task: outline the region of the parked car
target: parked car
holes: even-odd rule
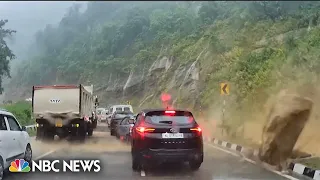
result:
[[[118,111],[128,111],[133,112],[133,109],[131,105],[114,105],[110,107],[108,112],[107,119],[108,126],[110,127],[111,123],[111,119],[115,112]]]
[[[131,137],[131,131],[134,124],[134,116],[128,116],[124,118],[123,118],[119,124],[116,129],[116,137],[117,137],[122,140],[126,141],[130,141]]]
[[[3,179],[4,170],[8,169],[12,162],[16,159],[23,159],[29,163],[31,163],[32,159],[32,151],[29,134],[26,131],[26,127],[21,126],[13,114],[5,110],[0,110],[0,180]]]
[[[110,134],[111,136],[115,136],[116,134],[116,129],[118,125],[121,121],[123,118],[128,116],[130,117],[134,117],[134,114],[132,112],[128,111],[116,111],[111,118],[110,127]]]

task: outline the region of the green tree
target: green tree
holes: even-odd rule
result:
[[[9,64],[10,60],[14,59],[15,57],[15,56],[9,47],[8,47],[6,42],[5,39],[6,38],[10,37],[12,34],[13,33],[17,32],[16,31],[9,29],[5,29],[4,27],[8,20],[0,20],[0,93],[1,95],[3,91],[2,82],[2,78],[5,77],[9,77],[10,79],[10,68]]]

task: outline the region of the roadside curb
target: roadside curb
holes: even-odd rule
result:
[[[205,138],[205,140],[212,143],[234,151],[245,154],[250,157],[247,158],[257,157],[259,152],[258,150],[250,148],[243,147],[242,145],[235,144],[221,140],[214,138]],[[296,173],[300,175],[305,176],[309,178],[311,178],[315,180],[320,180],[320,170],[318,170],[311,168],[299,163],[290,163],[288,168],[295,173]]]
[[[301,175],[306,176],[315,180],[320,180],[320,170],[318,170],[311,168],[299,163],[290,163],[289,168],[291,170],[296,173]]]

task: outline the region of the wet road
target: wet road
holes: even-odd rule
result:
[[[94,136],[87,140],[85,144],[71,144],[63,141],[47,144],[38,142],[34,142],[33,146],[35,158],[46,153],[49,155],[40,158],[43,159],[100,159],[102,164],[100,173],[15,173],[8,174],[5,180],[41,180],[45,179],[50,180],[60,179],[69,180],[98,180],[102,179],[119,180],[137,180],[144,179],[157,180],[170,179],[183,180],[187,179],[192,180],[231,180],[235,179],[240,180],[281,180],[287,179],[283,177],[247,162],[242,160],[238,157],[234,156],[214,148],[211,145],[205,144],[205,158],[204,162],[199,170],[195,172],[191,172],[186,165],[180,164],[164,165],[148,169],[145,170],[145,174],[138,172],[133,172],[131,168],[131,161],[130,146],[119,141],[115,137],[111,137],[108,132],[95,132]],[[99,127],[99,130],[104,130],[104,127]]]

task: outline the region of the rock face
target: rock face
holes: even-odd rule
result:
[[[291,156],[293,149],[300,134],[309,118],[313,104],[312,100],[293,94],[286,94],[285,92],[281,92],[277,98],[270,111],[268,116],[267,121],[263,129],[262,142],[259,151],[259,159],[269,164],[277,166],[281,168],[282,164]]]

